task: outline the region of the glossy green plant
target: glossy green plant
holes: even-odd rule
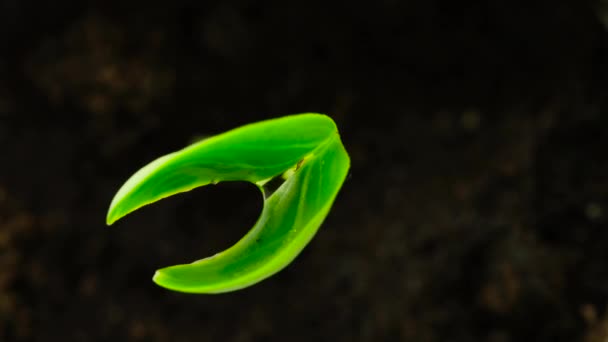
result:
[[[264,197],[263,210],[254,227],[237,243],[223,252],[189,264],[172,266],[158,270],[152,280],[159,285],[172,290],[193,293],[219,293],[237,290],[254,284],[276,273],[288,265],[310,241],[327,215],[334,200],[346,177],[350,161],[340,139],[336,125],[328,116],[317,114],[300,114],[249,124],[209,138],[178,151],[159,158],[136,172],[119,190],[111,203],[107,217],[107,224],[111,225],[120,218],[141,207],[177,193],[188,191],[194,188],[223,181],[247,181],[257,185]],[[270,179],[282,176],[283,182],[272,194],[265,192],[264,186]]]

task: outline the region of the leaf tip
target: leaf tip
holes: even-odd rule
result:
[[[152,278],[152,281],[159,286],[164,288],[169,289],[174,291],[187,292],[185,289],[180,287],[175,284],[175,279],[174,279],[164,271],[162,269],[158,269],[154,274]]]
[[[117,201],[115,199],[110,206],[110,207],[106,216],[106,226],[110,226],[123,217],[128,213],[124,213],[124,209],[123,207],[122,209],[120,205],[117,205]]]
[[[122,217],[122,215],[117,214],[115,208],[111,207],[108,212],[106,218],[106,225],[109,226],[113,225],[114,223]]]
[[[156,270],[152,278],[152,281],[158,285],[163,286],[161,285],[163,282],[163,274],[160,270]]]

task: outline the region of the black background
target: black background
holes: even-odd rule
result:
[[[5,341],[527,341],[604,341],[608,333],[608,156],[608,31],[608,6],[592,1],[449,1],[429,0],[356,2],[304,1],[75,1],[69,2],[0,0],[0,340]],[[337,123],[353,164],[349,176],[321,230],[296,261],[281,273],[250,288],[225,295],[186,295],[157,288],[150,280],[156,268],[198,259],[228,248],[252,226],[261,208],[261,197],[253,184],[219,184],[170,198],[132,214],[110,229],[104,226],[105,213],[116,190],[137,169],[153,159],[199,139],[250,122],[300,112],[327,112]]]

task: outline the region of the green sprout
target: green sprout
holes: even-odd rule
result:
[[[256,223],[250,231],[234,245],[222,252],[192,263],[167,267],[156,271],[153,280],[156,284],[171,290],[190,293],[221,293],[245,288],[273,275],[288,265],[310,241],[327,215],[346,177],[350,162],[333,120],[325,115],[312,113],[287,116],[246,125],[209,138],[157,159],[136,172],[120,189],[111,202],[106,221],[108,225],[139,208],[169,196],[199,187],[224,181],[246,181],[256,184],[263,194],[263,209]],[[267,182],[281,176],[284,182],[272,193],[265,189]]]

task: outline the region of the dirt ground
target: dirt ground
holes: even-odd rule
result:
[[[608,6],[599,1],[430,1],[426,0],[357,2],[228,0],[216,1],[45,2],[2,0],[0,4],[0,341],[237,341],[375,341],[454,342],[560,341],[601,342],[608,338]],[[105,213],[116,190],[137,169],[153,159],[207,136],[250,122],[300,112],[325,112],[336,120],[353,163],[350,174],[321,230],[297,260],[281,273],[249,289],[222,295],[187,295],[163,290],[150,281],[156,268],[196,260],[227,248],[250,229],[261,209],[261,196],[252,184],[219,184],[170,198],[132,214],[112,228],[105,228]]]

